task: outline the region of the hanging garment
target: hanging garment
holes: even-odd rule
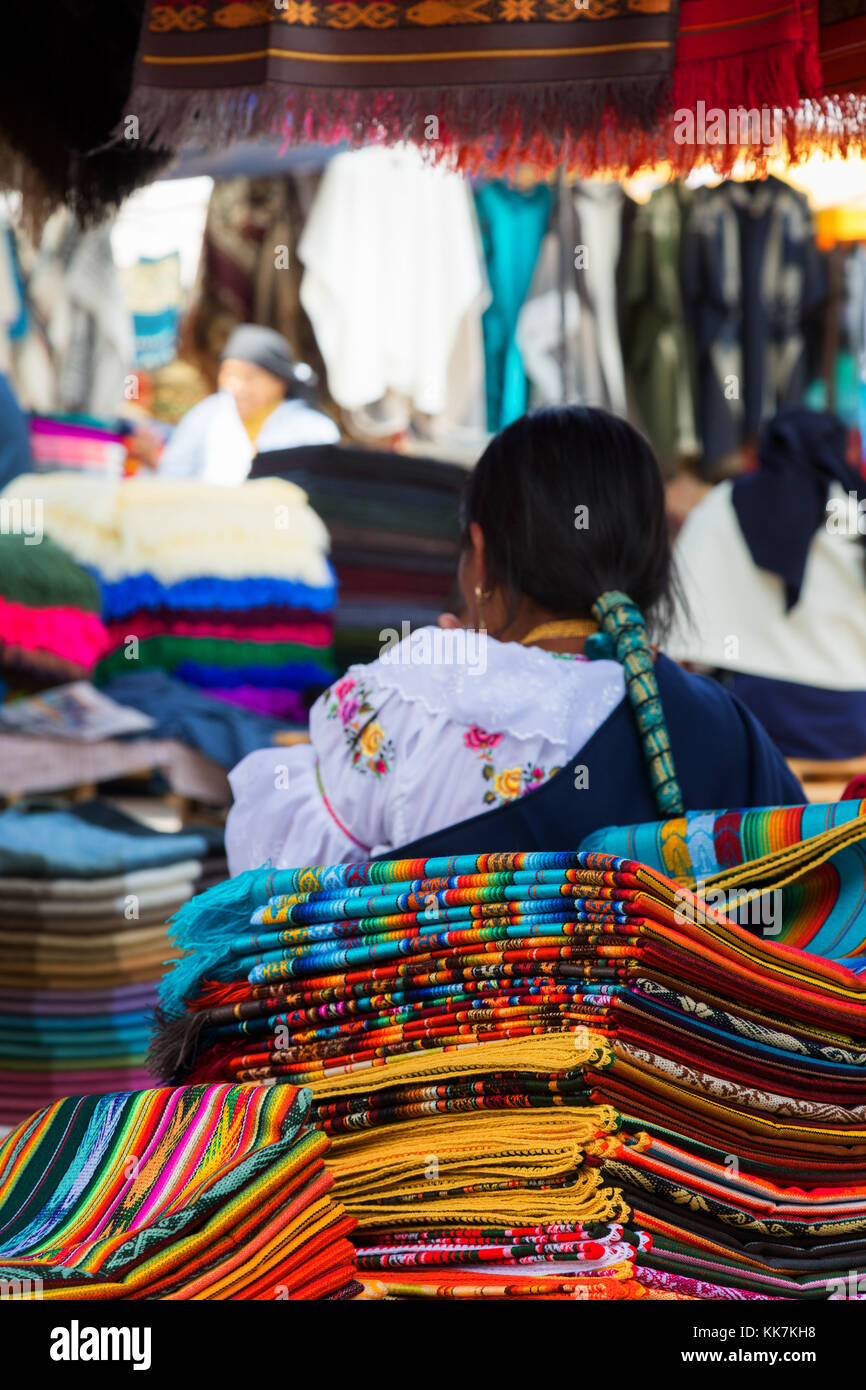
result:
[[[120,274],[127,306],[132,315],[135,344],[135,364],[146,370],[154,370],[175,360],[182,299],[180,255],[177,251],[155,258],[143,258]]]
[[[403,400],[406,420],[411,410],[459,421],[479,384],[480,360],[455,383],[451,364],[469,322],[474,321],[476,336],[486,293],[469,188],[460,175],[428,166],[410,146],[391,150],[375,147],[336,156],[327,167],[297,249],[305,268],[300,293],[326,364],[328,385],[335,402],[348,411],[372,406],[392,393]]]
[[[621,338],[628,380],[644,427],[664,469],[669,469],[677,460],[701,454],[697,431],[693,355],[686,326],[682,287],[682,254],[685,223],[692,195],[680,181],[660,187],[634,214],[625,248],[621,281]]]
[[[174,148],[185,143],[226,147],[239,138],[279,132],[293,144],[351,138],[356,142],[412,140],[434,153],[487,155],[494,166],[535,155],[551,170],[560,162],[564,140],[581,144],[588,173],[601,150],[635,163],[668,95],[678,8],[677,0],[580,0],[496,0],[490,5],[403,0],[345,9],[326,2],[270,7],[209,1],[191,8],[182,0],[151,0],[142,34],[135,86],[128,109],[139,114],[144,140],[157,136]]]
[[[219,360],[229,334],[239,323],[253,323],[276,329],[287,339],[297,360],[309,364],[324,384],[324,368],[311,326],[298,297],[302,270],[297,254],[297,244],[321,177],[317,171],[270,178],[235,177],[215,180],[209,203],[197,278],[183,332],[183,351],[215,385]]]
[[[533,407],[548,404],[576,404],[603,407],[622,415],[626,414],[626,388],[617,317],[617,279],[625,196],[617,183],[588,183],[562,189],[551,210],[549,229],[542,246],[529,295],[520,312],[516,340],[531,387],[530,403]]]
[[[296,399],[284,400],[268,415],[253,443],[239,415],[233,399],[227,392],[219,392],[197,403],[178,424],[160,459],[159,475],[168,478],[186,478],[224,486],[235,486],[246,481],[255,454],[307,445],[335,443],[339,438],[339,429],[331,419]]]
[[[520,311],[530,287],[552,204],[552,191],[542,183],[525,192],[500,183],[490,183],[476,190],[475,199],[492,299],[485,311],[483,321],[488,428],[494,433],[525,412],[528,399],[528,385],[522,359],[515,338]]]
[[[12,371],[14,342],[26,332],[27,324],[26,302],[16,253],[14,235],[9,225],[5,211],[0,208],[0,372],[9,375]]]
[[[125,304],[121,282],[113,258],[109,226],[105,224],[83,232],[68,209],[60,209],[47,224],[27,288],[29,302],[39,320],[50,353],[53,372],[50,400],[28,402],[41,411],[114,417],[123,401],[125,377],[134,358],[134,340],[131,316]]]
[[[17,476],[30,470],[32,466],[29,432],[26,419],[6,378],[0,374],[0,489]]]
[[[698,190],[686,227],[683,290],[688,322],[695,337],[698,380],[698,412],[706,468],[710,468],[754,438],[760,425],[782,406],[800,403],[807,383],[806,338],[810,316],[824,298],[824,283],[807,199],[773,177],[754,183],[723,183],[718,188]]]
[[[854,398],[853,411],[845,419],[859,430],[862,448],[866,451],[866,247],[862,243],[848,249],[844,264],[844,302],[842,312],[845,339],[853,364],[851,388]]]

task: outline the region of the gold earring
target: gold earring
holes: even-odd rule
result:
[[[480,584],[476,584],[474,591],[478,608],[478,626],[479,630],[486,630],[487,626],[484,608],[484,602],[492,596],[492,591],[485,591]]]

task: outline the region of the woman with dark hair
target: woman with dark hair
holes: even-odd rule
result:
[[[275,867],[336,862],[407,849],[410,855],[525,849],[573,850],[590,831],[605,825],[678,815],[687,810],[799,803],[803,791],[756,720],[716,683],[687,673],[650,647],[649,633],[662,635],[672,609],[674,587],[662,478],[651,448],[628,423],[597,409],[566,407],[529,413],[493,438],[467,483],[459,579],[468,626],[448,617],[397,642],[395,634],[381,634],[385,647],[378,661],[351,669],[313,706],[308,746],[252,753],[230,775],[235,801],[226,830],[231,873],[272,861]]]

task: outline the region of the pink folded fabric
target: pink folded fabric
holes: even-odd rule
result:
[[[102,620],[95,614],[73,608],[59,607],[32,608],[20,603],[0,597],[0,642],[28,651],[43,651],[58,656],[75,665],[90,669],[108,651],[111,645],[108,632]]]
[[[166,635],[189,637],[209,637],[268,643],[294,643],[318,647],[328,647],[333,639],[332,625],[328,622],[281,622],[258,625],[247,625],[243,623],[188,619],[178,619],[171,615],[168,620],[158,614],[139,613],[132,619],[113,620],[107,627],[113,646],[121,645],[131,633],[141,640]]]

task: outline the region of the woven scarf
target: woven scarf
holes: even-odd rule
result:
[[[7,1298],[6,1281],[35,1280],[39,1296],[50,1298],[215,1299],[273,1297],[281,1284],[292,1298],[322,1297],[352,1283],[354,1261],[345,1237],[355,1224],[327,1194],[332,1184],[321,1163],[327,1139],[302,1129],[310,1105],[310,1093],[290,1088],[207,1086],[60,1100],[14,1130],[0,1147],[0,1278]]]
[[[678,0],[424,0],[383,0],[375,5],[317,0],[278,6],[266,0],[236,6],[213,0],[191,7],[183,0],[151,0],[139,51],[136,85],[129,107],[140,115],[143,136],[177,143],[191,135],[222,147],[232,139],[282,130],[289,142],[380,139],[412,141],[432,151],[486,152],[503,163],[531,156],[553,168],[565,141],[574,139],[595,155],[612,141],[626,150],[651,131],[666,103],[673,58]]]
[[[823,87],[819,60],[817,0],[792,0],[770,7],[761,0],[682,0],[674,71],[673,106],[676,113],[687,111],[695,114],[694,139],[680,144],[675,132],[670,153],[678,168],[685,170],[706,159],[722,172],[729,172],[738,156],[745,153],[759,169],[769,153],[781,153],[781,144],[793,147],[798,136],[794,113],[802,98],[819,98]],[[755,112],[759,121],[746,125],[740,117]],[[716,112],[723,119],[714,123]]]
[[[863,885],[866,880],[866,801],[851,800],[825,805],[693,813],[680,818],[634,826],[611,827],[593,833],[585,842],[591,850],[628,854],[709,895],[724,891],[729,912],[737,904],[738,919],[754,926],[773,926],[775,941],[843,962],[858,974],[866,970],[866,927],[863,920]],[[766,921],[772,908],[776,921]]]

